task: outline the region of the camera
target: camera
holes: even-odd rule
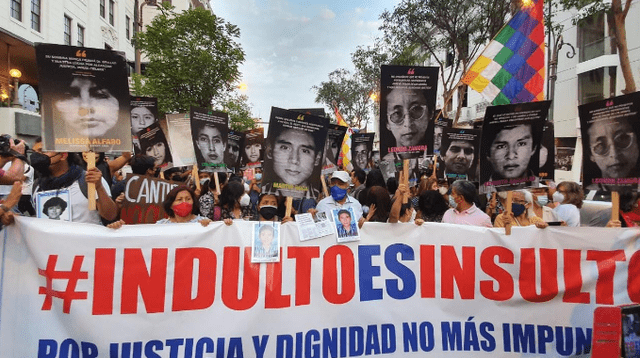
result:
[[[2,134],[1,136],[0,134],[0,156],[19,156],[20,154],[11,149],[11,140],[13,140],[14,145],[20,144],[20,140],[16,139],[12,139],[11,135],[6,134]],[[25,143],[25,150],[28,150],[28,148]]]

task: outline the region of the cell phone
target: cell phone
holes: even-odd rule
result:
[[[562,222],[560,221],[553,221],[552,222],[548,222],[546,223],[550,226],[561,226]]]

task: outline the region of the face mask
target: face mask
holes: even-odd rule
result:
[[[449,203],[450,207],[455,209],[457,206],[457,204],[454,199],[452,195],[450,195],[449,198]]]
[[[562,203],[565,199],[563,194],[558,191],[555,191],[552,196],[553,201],[557,203]]]
[[[546,195],[542,195],[540,196],[536,196],[536,200],[537,202],[540,206],[544,206],[548,204],[548,196]]]
[[[51,158],[43,153],[33,152],[30,157],[31,165],[33,168],[43,176],[47,177],[51,175],[49,168],[51,164]]]
[[[270,220],[277,215],[277,207],[272,205],[265,205],[261,207],[260,206],[259,213],[264,219],[269,220]]]
[[[241,206],[249,206],[250,204],[250,199],[249,195],[245,193],[240,199],[240,201],[239,201]]]
[[[439,187],[438,192],[442,195],[446,195],[446,194],[448,190],[446,187]]]
[[[254,177],[256,181],[260,181],[262,178],[262,173],[256,173],[254,176]]]
[[[344,199],[347,194],[347,189],[343,189],[336,185],[333,185],[330,190],[332,198],[336,201],[340,201],[340,200]]]
[[[525,205],[517,203],[512,203],[512,211],[515,217],[517,217],[524,213],[525,209],[526,209]]]
[[[189,215],[192,211],[193,205],[190,203],[186,202],[182,202],[182,203],[172,206],[172,209],[177,216],[181,217],[185,217]]]
[[[210,181],[210,179],[208,178],[204,178],[200,180],[200,184],[203,185],[204,185]]]

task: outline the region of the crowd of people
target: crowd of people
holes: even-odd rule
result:
[[[69,189],[70,203],[47,202],[42,208],[48,218],[58,218],[68,205],[71,209],[71,221],[99,224],[114,228],[120,228],[124,223],[119,217],[124,198],[125,172],[156,177],[160,176],[180,183],[167,194],[163,206],[167,217],[159,220],[159,224],[198,222],[205,226],[214,221],[221,221],[231,226],[234,220],[277,221],[284,223],[293,221],[296,213],[328,213],[337,209],[354,215],[350,220],[362,227],[366,222],[413,223],[437,222],[488,227],[523,226],[533,225],[541,229],[551,225],[580,226],[584,193],[579,183],[565,181],[557,184],[548,181],[534,188],[519,189],[512,192],[511,209],[507,210],[507,191],[479,195],[476,184],[466,180],[457,180],[450,183],[429,170],[425,170],[413,186],[392,177],[385,181],[380,169],[356,169],[350,172],[338,170],[327,176],[327,194],[320,193],[317,199],[307,197],[295,200],[288,216],[284,197],[263,190],[261,168],[252,168],[253,180],[247,180],[240,169],[237,173],[211,172],[200,172],[197,178],[184,168],[173,168],[160,172],[160,166],[153,157],[141,154],[132,156],[128,153],[111,159],[103,154],[95,154],[96,168],[86,169],[88,156],[78,153],[56,152],[43,152],[41,144],[37,142],[30,157],[30,166],[26,163],[24,142],[11,143],[18,156],[2,156],[4,168],[0,173],[0,184],[4,184],[5,198],[0,208],[3,224],[11,223],[14,215],[34,216],[37,209],[34,198],[41,191]],[[640,215],[637,193],[622,194],[620,220],[607,220],[608,227],[637,226]],[[88,210],[87,183],[95,183],[97,210]]]

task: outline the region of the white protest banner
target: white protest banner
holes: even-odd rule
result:
[[[502,230],[428,223],[424,225],[366,223],[360,232],[361,241],[337,245],[335,235],[300,243],[295,222],[281,225],[281,263],[252,264],[250,258],[252,222],[238,221],[229,226],[215,222],[204,228],[199,224],[136,225],[113,230],[93,225],[47,221],[22,217],[4,231],[0,278],[0,357],[287,357],[330,357],[391,356],[424,357],[426,353],[450,357],[590,356],[593,310],[599,305],[617,305],[640,301],[640,256],[637,239],[640,231],[635,229],[514,227],[510,238]]]

